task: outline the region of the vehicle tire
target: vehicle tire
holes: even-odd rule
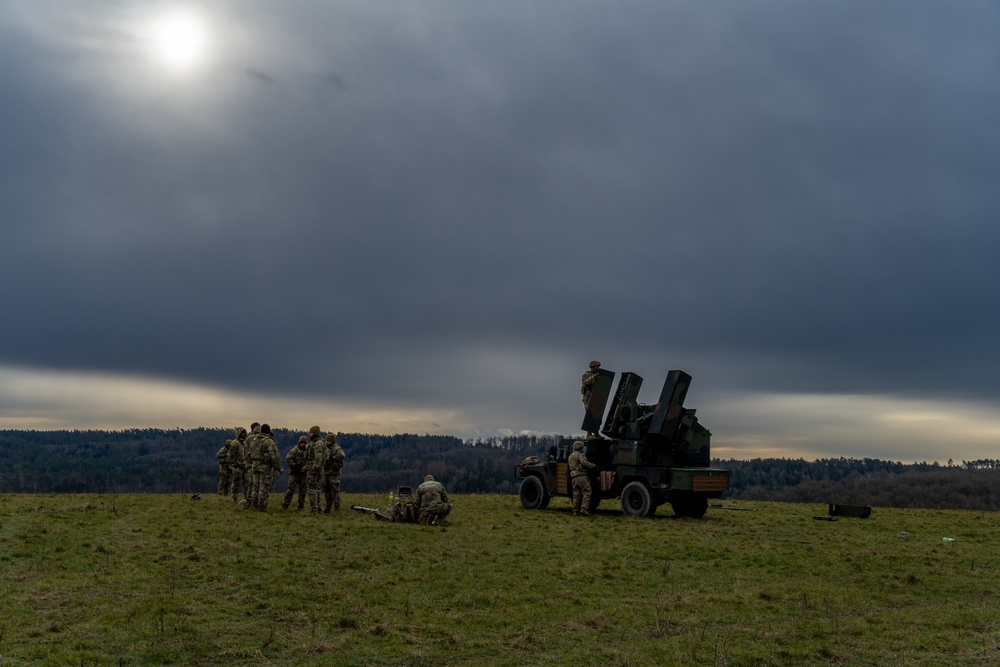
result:
[[[635,481],[626,485],[623,489],[621,495],[621,500],[622,510],[626,515],[640,517],[647,517],[652,516],[655,512],[656,507],[652,500],[650,490],[641,481]]]
[[[549,503],[550,497],[541,479],[535,475],[529,475],[522,480],[519,493],[521,504],[524,509],[545,509]]]
[[[707,510],[708,504],[708,497],[685,494],[675,497],[671,502],[671,504],[675,515],[679,517],[702,518]]]

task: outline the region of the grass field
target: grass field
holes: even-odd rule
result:
[[[563,498],[544,511],[524,511],[512,496],[457,496],[449,528],[384,523],[352,510],[320,516],[280,509],[280,496],[267,513],[238,510],[231,500],[207,495],[198,501],[175,495],[0,495],[0,665],[698,665],[1000,665],[1000,553],[996,550],[1000,515],[980,512],[875,509],[870,519],[814,520],[826,506],[770,503],[725,503],[746,512],[711,507],[703,520],[675,519],[667,506],[652,519],[629,519],[611,502],[592,518],[572,517]],[[381,508],[385,498],[346,494],[345,502]]]

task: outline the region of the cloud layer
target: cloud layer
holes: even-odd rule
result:
[[[951,420],[997,400],[998,218],[1000,17],[992,4],[879,3],[630,3],[625,9],[596,2],[432,4],[219,2],[201,14],[207,34],[203,61],[182,71],[158,61],[148,35],[173,3],[51,2],[8,2],[0,12],[0,124],[0,279],[7,325],[0,329],[0,361],[8,377],[59,372],[68,385],[98,375],[138,378],[186,393],[195,386],[220,396],[255,396],[274,405],[334,405],[376,416],[371,431],[395,432],[392,414],[418,414],[444,432],[575,431],[580,419],[575,383],[592,356],[614,370],[635,370],[657,387],[668,368],[684,368],[696,378],[690,402],[736,457],[771,449],[833,455],[883,446],[891,458],[975,457],[987,447],[978,439],[920,444],[918,424],[898,432],[882,421],[852,413],[865,427],[816,442],[823,412],[801,419],[795,406],[812,396],[853,396],[859,405],[948,405]],[[775,396],[787,401],[759,431],[732,416]],[[152,425],[157,409],[136,403],[127,417],[110,411],[106,424]],[[38,396],[32,407],[45,420],[65,421],[68,404]],[[206,425],[227,425],[237,414],[199,410]],[[791,423],[809,447],[783,446]],[[5,410],[0,425],[23,424],[23,411]]]

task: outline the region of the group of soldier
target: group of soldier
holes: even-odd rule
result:
[[[219,466],[218,495],[231,495],[234,501],[238,500],[242,488],[243,496],[240,507],[266,512],[275,476],[284,474],[276,441],[268,424],[251,424],[251,434],[241,427],[234,428],[234,438],[227,441],[216,455]],[[297,508],[302,511],[307,495],[311,513],[339,512],[341,503],[341,472],[345,459],[345,452],[337,443],[335,434],[331,433],[323,437],[319,426],[312,426],[285,455],[284,459],[288,472],[288,482],[282,504],[282,509],[288,509],[297,495]],[[420,524],[439,525],[450,512],[452,507],[444,486],[428,474],[417,490],[415,506]]]
[[[275,476],[284,474],[276,442],[268,424],[253,422],[249,436],[245,429],[236,426],[233,439],[227,440],[216,456],[219,463],[219,477],[218,494],[223,495],[231,494],[236,502],[242,486],[244,498],[240,503],[246,509],[266,511]],[[340,475],[345,459],[344,450],[337,444],[335,435],[331,433],[322,438],[320,426],[313,426],[285,456],[289,477],[282,508],[288,509],[298,493],[297,509],[303,509],[307,495],[311,513],[339,511],[341,502],[340,489]],[[588,472],[596,466],[585,457],[583,441],[576,441],[568,461],[573,493],[573,514],[587,516],[592,492]],[[420,522],[433,524],[445,519],[451,508],[445,488],[428,474],[417,490],[416,504]],[[584,407],[588,407],[596,380],[600,377],[600,362],[594,359],[582,377],[581,390]],[[600,438],[596,433],[588,433],[588,439]]]
[[[270,494],[276,475],[283,475],[284,471],[277,444],[268,424],[253,422],[249,435],[243,427],[235,427],[234,436],[216,454],[219,465],[219,477],[218,494],[231,495],[234,501],[238,500],[242,488],[241,508],[265,512],[267,508]],[[288,483],[282,506],[287,510],[298,492],[297,507],[303,509],[308,495],[311,513],[339,511],[341,502],[340,477],[345,457],[344,451],[337,443],[335,435],[331,433],[323,437],[319,426],[313,426],[286,455],[284,460],[288,470]]]

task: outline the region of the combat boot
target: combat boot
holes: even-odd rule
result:
[[[591,514],[585,509],[581,509],[579,513],[580,516],[591,516]]]

